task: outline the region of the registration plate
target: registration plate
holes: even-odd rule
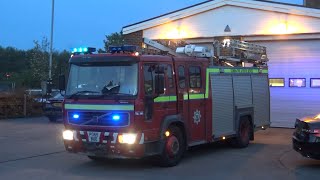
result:
[[[100,140],[100,136],[101,132],[92,132],[88,131],[87,134],[88,132],[88,141],[91,142],[99,142]]]

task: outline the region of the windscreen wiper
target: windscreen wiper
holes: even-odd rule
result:
[[[104,93],[101,95],[102,97],[112,95],[122,95],[124,96],[129,95],[133,95],[128,93],[112,92],[107,92],[105,93]]]
[[[75,93],[74,93],[69,96],[69,98],[74,99],[72,98],[76,97],[81,94],[86,93],[96,93],[94,94],[99,93],[101,92],[95,91],[79,91]]]

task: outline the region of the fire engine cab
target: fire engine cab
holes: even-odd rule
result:
[[[86,154],[90,159],[97,160],[108,158],[132,158],[155,157],[161,166],[174,166],[178,164],[188,148],[197,145],[226,140],[235,147],[242,148],[247,147],[250,141],[254,139],[254,131],[267,128],[270,124],[270,110],[267,60],[265,48],[239,41],[228,40],[221,43],[213,43],[216,52],[212,52],[204,47],[189,45],[177,48],[171,55],[148,55],[139,53],[135,46],[110,47],[109,53],[95,53],[95,48],[75,48],[69,62],[70,66],[67,81],[61,74],[59,85],[61,90],[65,90],[65,98],[63,104],[63,116],[65,129],[63,135],[65,147],[68,152]],[[224,47],[232,52],[230,56],[220,56],[219,50],[224,51]]]

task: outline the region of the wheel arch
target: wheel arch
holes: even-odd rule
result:
[[[164,118],[161,124],[160,135],[160,139],[163,140],[165,139],[165,133],[167,129],[171,126],[175,126],[179,128],[182,132],[185,142],[186,145],[188,140],[185,124],[181,116],[182,115],[169,115]]]
[[[244,119],[248,119],[250,123],[251,127],[250,136],[250,140],[254,140],[254,108],[252,107],[249,107],[245,108],[240,108],[236,110],[236,129],[238,130],[240,125],[240,122]],[[236,132],[238,133],[238,131]]]

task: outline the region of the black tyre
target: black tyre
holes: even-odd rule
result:
[[[244,117],[246,118],[241,118],[240,123],[238,129],[237,137],[233,139],[231,143],[234,147],[239,148],[244,148],[248,146],[250,141],[250,135],[252,131],[252,126],[248,118]]]
[[[107,159],[103,157],[93,156],[87,156],[88,158],[94,161],[101,162],[105,161]]]
[[[53,116],[48,116],[49,121],[52,122],[56,122],[57,120],[57,118]]]
[[[183,156],[185,152],[186,148],[186,144],[185,139],[183,133],[181,129],[175,126],[170,126],[168,130],[171,134],[167,137],[165,137],[164,147],[158,161],[159,166],[164,167],[170,167],[175,166],[179,163]]]

